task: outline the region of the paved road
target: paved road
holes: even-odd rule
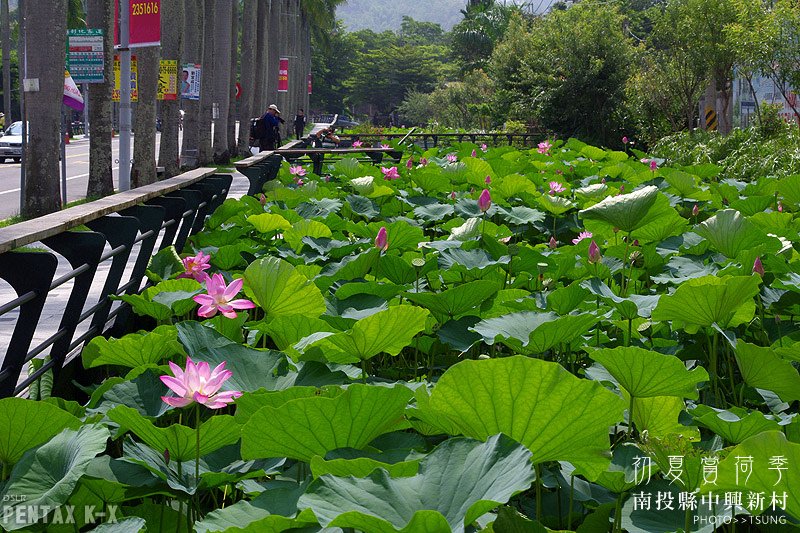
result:
[[[89,170],[89,139],[72,140],[66,147],[67,175],[67,201],[71,202],[85,197],[88,182]],[[19,214],[20,196],[20,163],[12,163],[10,159],[4,163],[0,163],[0,220]],[[118,184],[118,168],[119,138],[115,137],[112,141],[112,165],[115,189]],[[156,136],[156,155],[158,151],[160,135]],[[133,151],[133,141],[131,149]]]

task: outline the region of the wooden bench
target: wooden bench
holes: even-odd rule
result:
[[[278,154],[285,158],[288,162],[293,162],[303,157],[308,157],[311,161],[313,165],[313,172],[318,175],[322,174],[325,161],[333,161],[342,159],[351,156],[364,156],[364,160],[371,162],[376,165],[380,165],[386,155],[395,163],[399,163],[403,155],[403,151],[393,148],[381,148],[363,147],[361,148],[294,148],[286,149],[282,148],[274,151],[273,154]]]

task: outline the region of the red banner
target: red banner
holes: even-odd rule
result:
[[[133,48],[137,47],[156,46],[160,45],[161,29],[161,0],[129,0],[129,47]],[[119,45],[119,2],[114,0],[115,9],[114,28],[115,45]]]
[[[308,95],[311,95],[312,93],[312,75],[310,72],[307,77],[307,89]]]
[[[289,88],[289,58],[280,58],[279,63],[278,85],[277,92],[288,92]]]

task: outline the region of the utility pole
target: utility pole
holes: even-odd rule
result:
[[[129,0],[120,0],[119,13],[119,38],[120,44],[118,48],[120,59],[120,116],[119,120],[120,130],[119,155],[119,191],[126,191],[130,189],[131,156],[131,60],[129,22]]]

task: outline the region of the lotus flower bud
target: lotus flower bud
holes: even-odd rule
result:
[[[557,240],[555,239],[552,235],[549,241],[548,246],[551,250],[555,250],[557,248],[558,244]]]
[[[752,269],[752,273],[757,274],[763,277],[765,271],[761,260],[760,257],[757,257],[754,262]]]
[[[692,216],[697,217],[699,213],[699,208],[698,204],[694,204],[693,208],[692,209]]]
[[[389,245],[388,241],[388,237],[386,227],[381,227],[375,239],[374,243],[376,248],[383,251],[387,250]]]
[[[594,240],[592,240],[589,246],[588,253],[588,259],[590,263],[595,264],[601,261],[602,257],[598,246]]]
[[[490,192],[485,188],[480,195],[478,200],[478,204],[479,210],[483,213],[488,211],[492,204]]]

